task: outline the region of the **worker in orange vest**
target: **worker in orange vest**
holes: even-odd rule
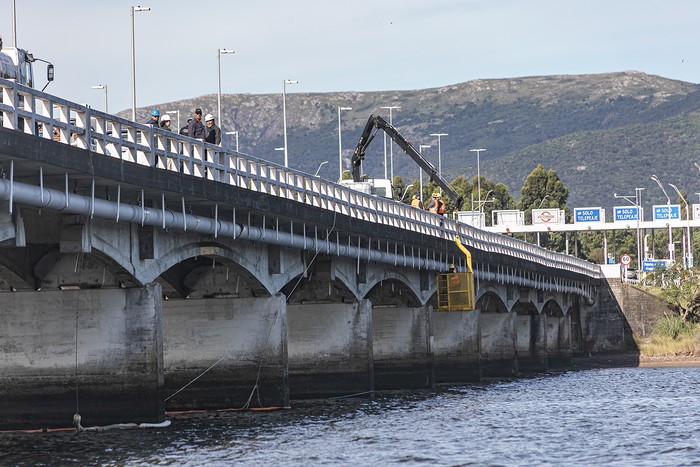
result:
[[[440,194],[436,192],[437,193],[433,193],[431,202],[428,206],[429,211],[437,214],[444,215],[445,209],[445,204],[442,200]]]

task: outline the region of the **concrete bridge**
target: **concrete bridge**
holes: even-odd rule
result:
[[[68,426],[77,412],[85,425],[163,421],[166,410],[289,406],[289,398],[370,394],[379,389],[432,387],[440,383],[474,381],[485,375],[510,375],[567,363],[573,354],[624,348],[628,331],[616,306],[601,300],[608,292],[599,266],[498,234],[486,232],[391,200],[365,195],[334,183],[243,154],[119,118],[0,79],[0,200],[0,421],[0,428]],[[437,309],[435,274],[453,263],[464,269],[464,259],[454,243],[457,234],[472,254],[477,285],[477,311],[444,312]]]

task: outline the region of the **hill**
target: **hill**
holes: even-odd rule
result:
[[[319,173],[323,178],[336,179],[338,175],[338,106],[353,107],[341,114],[344,164],[345,168],[368,116],[375,113],[389,116],[383,106],[398,105],[402,108],[393,111],[393,125],[415,145],[430,144],[423,155],[438,166],[437,140],[430,133],[449,133],[441,141],[442,170],[448,180],[463,174],[469,178],[476,176],[476,160],[470,148],[487,148],[481,155],[481,172],[483,176],[506,183],[517,200],[525,177],[539,163],[556,170],[570,191],[570,206],[617,206],[613,193],[633,194],[635,186],[643,187],[645,204],[666,202],[663,194],[649,177],[655,173],[664,183],[671,182],[693,194],[700,189],[695,161],[699,161],[700,89],[697,85],[632,71],[592,75],[527,77],[512,79],[477,80],[438,88],[406,91],[312,93],[287,93],[288,154],[291,167],[313,173],[322,161],[330,161]],[[239,130],[240,151],[283,164],[283,153],[274,149],[283,146],[282,94],[253,95],[222,95],[223,131]],[[197,106],[216,114],[216,98],[214,94],[158,105],[161,110],[180,109],[182,126]],[[368,150],[364,171],[380,178],[384,173],[383,139],[379,134]],[[418,167],[394,145],[394,173],[408,182],[418,177]],[[229,135],[224,144],[233,148],[235,139]],[[138,121],[146,119],[147,109],[140,109]]]

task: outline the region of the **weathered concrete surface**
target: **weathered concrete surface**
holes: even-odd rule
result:
[[[612,279],[608,281],[602,280],[598,290],[597,298],[592,307],[583,303],[580,306],[581,332],[583,337],[583,351],[593,353],[626,352],[639,352],[632,336],[632,331],[613,290],[621,288],[620,280]]]
[[[372,358],[372,309],[370,301],[365,300],[355,303],[340,303],[287,305],[289,368],[289,388],[292,397],[305,397],[336,396],[372,392],[374,388],[374,378]]]
[[[572,354],[571,343],[571,321],[569,316],[547,316],[546,330],[547,334],[547,346],[548,364],[553,365],[563,366],[570,363]]]
[[[629,283],[622,283],[611,288],[613,294],[620,305],[634,337],[639,338],[645,338],[649,337],[659,319],[667,315],[670,311],[667,303],[655,296]]]
[[[72,425],[73,415],[79,411],[84,426],[122,422],[158,422],[164,419],[161,318],[161,291],[157,283],[144,288],[4,293],[0,301],[0,370],[3,374],[0,389],[0,428],[66,427]]]
[[[517,319],[518,333],[518,369],[522,372],[534,372],[547,371],[549,367],[547,347],[547,334],[546,330],[547,320],[547,315],[543,313],[530,313],[532,314],[518,315]]]
[[[195,408],[239,408],[244,406],[252,394],[252,407],[258,407],[258,398],[263,406],[289,406],[287,371],[287,331],[285,298],[282,294],[271,297],[170,300],[164,301],[164,356],[165,394],[168,410]],[[182,388],[196,379],[190,386]]]
[[[485,313],[481,312],[481,368],[484,376],[515,376],[518,372],[518,366],[516,318],[516,313]]]
[[[462,312],[458,311],[446,312],[434,311],[432,315],[433,319],[433,349],[435,361],[435,373],[436,383],[451,383],[477,381],[481,378],[480,353],[480,310]]]
[[[431,387],[434,385],[433,356],[430,350],[431,320],[431,308],[427,306],[418,308],[374,308],[373,313],[372,336],[375,382],[376,389],[407,389]]]

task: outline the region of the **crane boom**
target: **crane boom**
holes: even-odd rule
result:
[[[353,155],[351,160],[351,164],[353,179],[356,182],[360,181],[361,171],[360,166],[365,157],[365,151],[380,128],[382,130],[418,164],[420,168],[428,174],[430,180],[434,182],[456,202],[457,209],[462,204],[462,197],[454,191],[447,181],[443,178],[435,166],[425,159],[415,147],[407,140],[390,124],[382,117],[378,115],[370,115]]]

